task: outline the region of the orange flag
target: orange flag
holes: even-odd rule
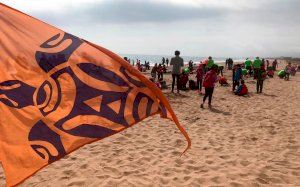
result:
[[[189,137],[178,121],[166,98],[156,86],[122,58],[103,48],[72,35],[0,3],[0,135],[0,159],[3,166],[7,181],[7,186],[13,186],[20,183],[42,168],[86,144],[105,138],[121,131],[154,114],[159,114],[163,117],[173,120],[188,142],[188,149],[191,144]]]

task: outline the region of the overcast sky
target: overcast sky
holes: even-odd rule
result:
[[[234,57],[260,56],[264,57],[277,56],[300,56],[300,0],[46,0],[0,0],[4,3],[80,37],[103,46],[117,53],[128,54],[146,54],[171,55],[176,48],[181,51],[183,55],[197,56]]]

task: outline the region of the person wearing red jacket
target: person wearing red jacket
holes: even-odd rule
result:
[[[203,83],[203,87],[205,88],[205,95],[204,95],[202,104],[199,106],[202,108],[204,108],[204,104],[206,100],[207,97],[209,97],[209,101],[208,104],[211,109],[212,98],[214,90],[215,84],[218,80],[217,71],[218,73],[218,66],[214,64],[213,66],[212,64],[211,70],[206,73]]]
[[[243,96],[248,94],[248,89],[246,85],[245,84],[244,80],[242,80],[241,83],[241,85],[240,85],[235,93],[235,94],[239,96]]]

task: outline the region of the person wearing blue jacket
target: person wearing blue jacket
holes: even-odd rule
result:
[[[233,76],[233,92],[235,91],[236,87],[238,87],[240,85],[240,81],[242,78],[242,69],[240,64],[239,63],[236,67],[236,69]]]

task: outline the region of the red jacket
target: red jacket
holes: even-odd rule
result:
[[[244,85],[246,84],[242,85],[242,88],[239,94],[241,96],[248,94],[248,90],[246,85]]]
[[[216,83],[218,79],[217,77],[217,73],[213,70],[211,70],[207,72],[204,79],[203,83],[203,87],[207,88],[211,88],[215,87],[215,83]]]

